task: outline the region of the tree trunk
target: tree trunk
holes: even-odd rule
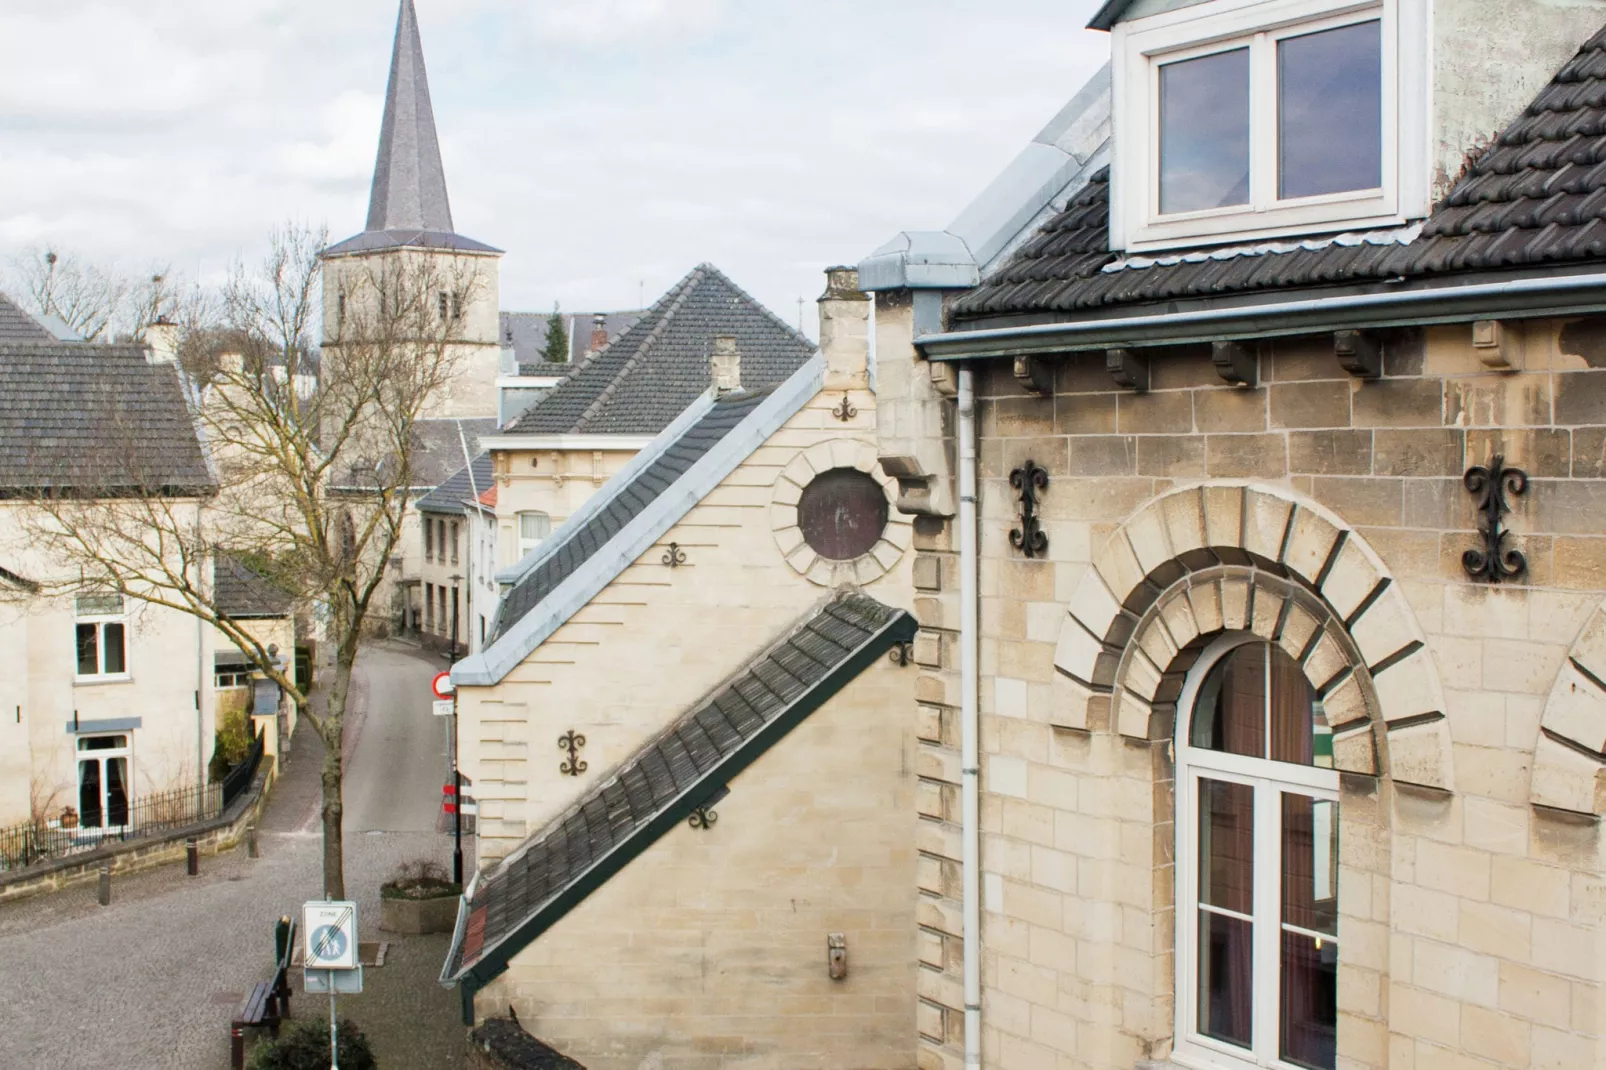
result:
[[[338,656],[334,680],[330,689],[326,711],[320,733],[325,745],[324,761],[321,773],[322,797],[324,895],[330,899],[345,900],[343,854],[343,802],[344,716],[351,682],[352,666],[343,649]]]

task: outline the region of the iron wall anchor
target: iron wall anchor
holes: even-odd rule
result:
[[[1011,486],[1020,493],[1021,526],[1010,531],[1010,544],[1021,551],[1028,559],[1046,554],[1048,543],[1047,534],[1043,532],[1037,513],[1039,494],[1046,490],[1049,483],[1049,475],[1043,467],[1028,458],[1023,465],[1014,469],[1009,476]]]
[[[559,749],[567,751],[569,758],[560,764],[560,774],[577,777],[588,768],[588,764],[578,758],[578,751],[586,745],[586,738],[583,734],[579,734],[571,729],[558,739]]]
[[[1519,577],[1526,572],[1525,554],[1515,548],[1505,548],[1504,543],[1509,532],[1502,526],[1502,515],[1510,510],[1505,495],[1520,496],[1526,492],[1527,476],[1523,470],[1505,466],[1503,455],[1494,454],[1489,465],[1469,468],[1464,476],[1464,484],[1468,491],[1478,496],[1479,532],[1485,545],[1480,549],[1467,549],[1462,556],[1463,568],[1472,579],[1493,582]]]

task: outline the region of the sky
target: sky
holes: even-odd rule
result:
[[[699,262],[712,262],[783,318],[815,334],[814,304],[826,265],[856,262],[901,230],[941,229],[1013,158],[1107,57],[1108,36],[1083,29],[1097,0],[415,0],[457,232],[501,248],[503,309],[591,311],[649,303]],[[272,227],[290,220],[328,226],[333,241],[360,231],[365,220],[398,0],[5,0],[0,6],[0,263],[49,247],[135,275],[164,267],[183,280],[217,283],[235,262],[260,258]]]

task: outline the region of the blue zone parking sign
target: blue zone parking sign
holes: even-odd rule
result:
[[[357,948],[356,903],[348,901],[314,901],[305,904],[302,931],[305,935],[304,965],[307,970],[352,970],[358,967]]]

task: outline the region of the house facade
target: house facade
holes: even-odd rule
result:
[[[101,589],[73,589],[76,566],[50,556],[37,536],[40,495],[89,494],[104,498],[154,493],[179,517],[194,516],[215,487],[173,365],[152,360],[144,347],[61,341],[0,295],[0,666],[0,704],[0,827],[35,820],[95,836],[130,825],[130,814],[152,796],[204,787],[214,741],[214,632],[191,616]]]
[[[859,266],[876,299],[881,461],[914,519],[920,769],[917,1060],[921,1067],[1584,1067],[1604,1062],[1606,690],[1602,685],[1601,335],[1606,299],[1598,170],[1606,48],[1600,3],[1110,2],[1093,24],[1111,33],[1112,62],[948,231],[902,233]]]
[[[495,557],[497,530],[495,511],[496,489],[493,482],[490,455],[482,453],[419,501],[417,511],[423,539],[423,560],[417,590],[419,600],[411,626],[429,646],[457,656],[476,653],[482,648],[495,615],[498,597]]]
[[[463,763],[479,799],[479,872],[467,892],[442,979],[462,992],[466,1019],[502,1014],[511,1005],[523,1026],[589,1067],[722,1064],[902,1067],[912,1062],[916,911],[914,672],[908,662],[911,522],[891,508],[895,485],[875,461],[876,398],[868,387],[868,300],[842,268],[821,300],[822,353],[766,389],[708,388],[520,565],[485,650],[454,665]],[[715,352],[715,382],[746,381],[745,357]]]

